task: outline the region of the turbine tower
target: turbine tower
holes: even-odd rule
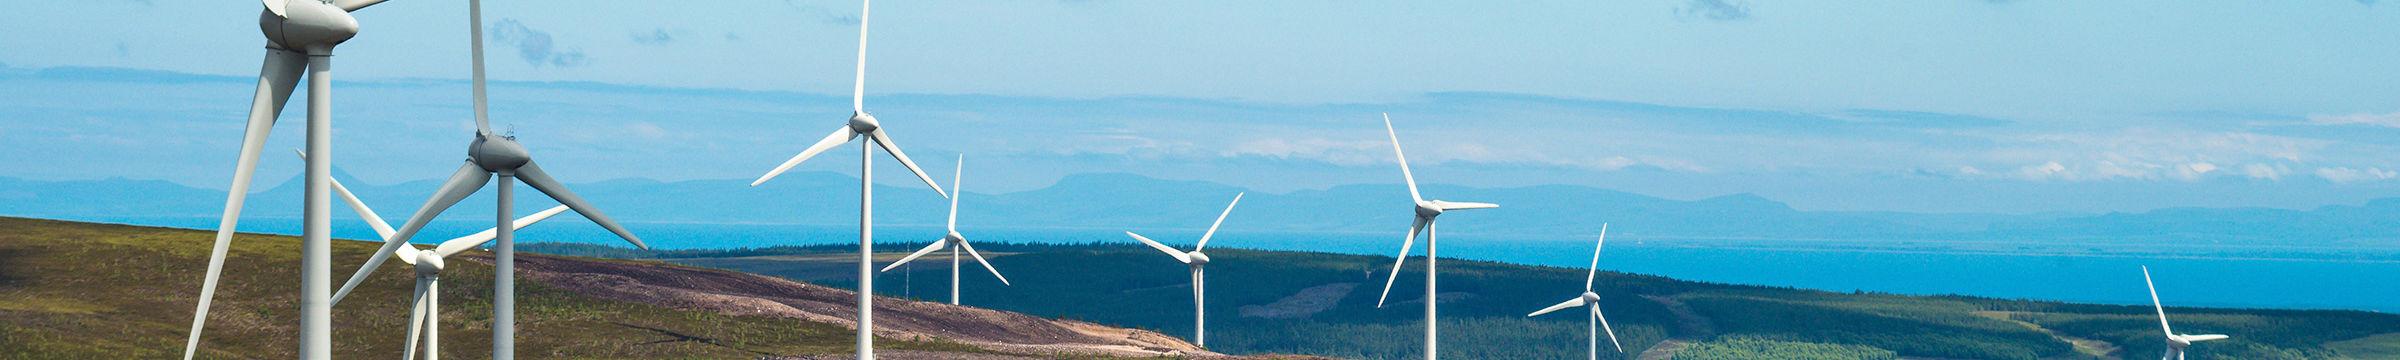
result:
[[[1597,338],[1604,331],[1618,352],[1623,353],[1621,344],[1613,334],[1613,330],[1608,324],[1599,307],[1600,296],[1593,292],[1593,283],[1596,279],[1597,263],[1607,230],[1607,224],[1604,223],[1599,238],[1596,242],[1595,249],[1583,293],[1576,297],[1529,314],[1526,316],[1533,317],[1573,307],[1587,307],[1590,315],[1587,319],[1593,329],[1589,343],[1589,359],[1597,360]]]
[[[469,13],[473,63],[472,87],[477,130],[464,164],[438,188],[435,194],[407,220],[333,297],[336,302],[345,296],[427,224],[441,213],[481,188],[494,177],[499,178],[495,187],[497,198],[494,254],[495,270],[493,312],[493,359],[502,360],[513,359],[515,324],[514,242],[512,213],[514,181],[521,179],[528,185],[640,248],[648,249],[645,243],[574,193],[536,164],[528,151],[511,136],[496,134],[489,128],[479,0],[469,0]]]
[[[188,360],[195,355],[243,204],[267,136],[305,69],[309,83],[307,100],[306,149],[322,156],[306,161],[304,173],[304,202],[300,273],[298,357],[302,359],[329,359],[332,352],[332,323],[330,317],[331,239],[329,182],[331,178],[331,57],[336,46],[354,37],[361,28],[351,13],[384,0],[264,0],[258,26],[268,43],[230,188],[214,241],[183,356]]]
[[[2226,339],[2230,336],[2218,334],[2192,335],[2182,335],[2174,333],[2167,319],[2148,270],[2146,266],[2142,266],[2143,274],[2160,321],[2168,348],[2162,358],[2164,360],[2182,360],[2187,347],[2197,342]]]
[[[1426,335],[1425,356],[1427,360],[1437,359],[1437,321],[1436,254],[1437,242],[1436,217],[1448,211],[1460,210],[1498,208],[1497,204],[1469,202],[1455,202],[1440,200],[1427,200],[1422,197],[1408,165],[1388,115],[1383,114],[1388,133],[1394,146],[1397,161],[1400,165],[1414,205],[1414,220],[1404,239],[1403,244],[1385,288],[1379,298],[1377,307],[1381,308],[1384,304],[1417,234],[1421,232],[1425,234],[1428,244],[1426,248],[1426,288],[1425,304],[1426,316],[1425,323]]]
[[[472,249],[495,238],[498,234],[493,228],[442,242],[435,249],[421,250],[410,244],[396,248],[396,258],[415,267],[416,282],[412,297],[408,337],[405,343],[404,359],[414,359],[418,349],[422,348],[428,360],[438,359],[439,274],[444,267],[445,257]],[[359,216],[381,237],[387,240],[394,236],[395,230],[349,190],[335,180],[331,185]],[[512,227],[519,229],[544,220],[569,209],[561,205],[512,221]]]
[[[1238,194],[1203,235],[1192,251],[1183,252],[1130,231],[1125,232],[1129,236],[1150,246],[1164,252],[1190,267],[1193,285],[1195,310],[1195,345],[1205,348],[1205,309],[1204,305],[1205,265],[1211,261],[1202,251],[1222,222],[1240,200],[1243,194]]]
[[[953,186],[951,190],[949,215],[946,227],[947,232],[944,237],[909,255],[884,267],[878,272],[887,272],[920,257],[930,253],[948,248],[952,266],[950,305],[960,305],[959,281],[960,277],[960,260],[959,251],[963,249],[1005,285],[1009,285],[1008,280],[1003,276],[983,257],[971,247],[965,237],[957,231],[956,224],[960,194],[958,190],[963,174],[963,155],[961,155],[954,175]]]
[[[863,91],[865,80],[866,50],[871,0],[864,0],[862,4],[859,45],[853,92],[853,113],[846,123],[831,134],[762,176],[750,185],[756,187],[812,157],[863,135],[869,138],[861,143],[861,192],[860,243],[857,296],[858,306],[856,345],[858,360],[873,360],[873,338],[872,307],[873,291],[872,210],[873,148],[879,146],[943,197],[950,197],[894,143],[874,116],[863,110]]]

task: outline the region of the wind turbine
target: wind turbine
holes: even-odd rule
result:
[[[267,136],[305,69],[309,83],[307,102],[306,149],[322,156],[305,162],[303,211],[299,344],[298,357],[304,359],[330,359],[332,330],[330,315],[331,239],[329,182],[331,178],[331,60],[334,47],[354,37],[361,28],[351,13],[384,0],[264,0],[258,24],[267,44],[234,175],[212,249],[184,352],[187,360],[195,355],[238,219]]]
[[[525,148],[513,137],[493,133],[489,128],[479,0],[469,0],[473,65],[472,84],[477,130],[464,164],[438,188],[435,194],[407,220],[334,296],[333,301],[338,302],[427,224],[441,213],[481,188],[495,176],[497,197],[494,255],[495,269],[493,312],[493,359],[513,359],[514,311],[514,244],[512,212],[514,181],[518,179],[638,247],[648,249],[645,243],[574,193],[536,164]]]
[[[2162,359],[2167,360],[2182,360],[2186,348],[2196,342],[2226,339],[2230,336],[2218,334],[2192,335],[2181,335],[2174,333],[2169,324],[2149,273],[2146,266],[2142,266],[2145,281],[2158,314],[2168,347]]]
[[[1383,292],[1378,301],[1378,308],[1382,307],[1419,231],[1425,233],[1428,244],[1426,248],[1426,294],[1425,298],[1426,316],[1425,322],[1426,334],[1426,360],[1436,359],[1437,351],[1436,302],[1437,298],[1436,281],[1436,217],[1448,211],[1459,210],[1497,208],[1497,204],[1469,202],[1455,202],[1440,200],[1427,200],[1422,197],[1415,182],[1387,113],[1383,115],[1395,152],[1414,204],[1414,221],[1404,238],[1404,242]]]
[[[421,346],[428,360],[438,359],[439,272],[444,268],[445,257],[472,249],[496,237],[497,233],[494,228],[441,242],[435,249],[421,250],[410,244],[395,248],[399,261],[415,266],[416,282],[412,297],[411,315],[404,359],[414,359],[416,352]],[[332,181],[332,186],[359,216],[381,237],[388,241],[396,231],[353,193],[337,181]],[[512,221],[513,231],[534,224],[568,210],[568,206],[560,205]],[[420,333],[424,340],[420,345]]]
[[[853,113],[846,123],[831,134],[757,179],[750,185],[755,187],[816,155],[864,135],[870,139],[860,142],[861,156],[861,192],[860,243],[857,296],[858,308],[856,344],[857,358],[863,360],[873,360],[872,304],[873,294],[872,207],[872,181],[873,147],[879,146],[943,197],[950,197],[893,142],[873,115],[863,110],[863,92],[865,80],[866,50],[871,0],[862,1],[859,48],[853,88]]]
[[[1130,231],[1125,232],[1131,237],[1163,252],[1188,265],[1190,269],[1192,278],[1195,304],[1195,345],[1205,348],[1205,310],[1204,303],[1205,265],[1211,261],[1202,251],[1222,222],[1244,195],[1238,192],[1237,195],[1211,226],[1203,235],[1192,251],[1183,252]]]
[[[1576,297],[1529,314],[1528,317],[1537,316],[1573,307],[1588,307],[1590,315],[1588,319],[1593,329],[1589,343],[1590,349],[1589,358],[1597,360],[1597,340],[1602,331],[1606,331],[1608,337],[1619,353],[1623,352],[1622,346],[1614,335],[1599,307],[1600,297],[1592,291],[1593,283],[1596,279],[1597,263],[1601,248],[1604,243],[1608,225],[1603,224],[1600,236],[1595,245],[1595,250],[1587,277],[1587,281],[1583,293]]]
[[[951,277],[951,290],[950,305],[960,305],[959,278],[960,260],[959,251],[963,249],[1005,285],[1009,284],[1008,280],[1003,276],[983,257],[970,246],[966,238],[957,231],[956,221],[960,196],[954,195],[950,197],[951,202],[945,236],[923,248],[883,268],[880,272],[887,272],[920,257],[947,247],[950,251],[950,256],[953,267]],[[958,168],[954,174],[953,187],[950,194],[959,194],[958,187],[963,176],[963,154],[959,159]]]

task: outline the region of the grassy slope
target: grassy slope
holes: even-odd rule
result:
[[[180,355],[212,234],[201,231],[0,218],[0,358],[171,358]],[[780,318],[734,316],[588,298],[520,280],[518,353],[533,358],[753,358],[763,354],[835,354],[851,352],[853,332],[840,326]],[[291,358],[295,349],[298,241],[292,237],[247,235],[236,238],[201,348],[208,358]],[[335,354],[345,358],[393,356],[401,352],[411,280],[407,266],[396,262],[383,268],[335,310]],[[442,349],[446,358],[488,357],[491,267],[478,262],[452,260],[443,280]],[[336,285],[375,248],[370,242],[335,242]],[[975,351],[961,345],[881,339],[877,348],[941,351]]]
[[[1603,354],[1601,358],[1629,358],[1670,337],[1696,341],[1737,339],[1855,345],[1893,351],[1901,356],[1965,359],[2091,359],[2063,337],[2103,340],[2122,350],[2113,357],[2147,360],[2160,352],[2155,320],[2149,307],[2014,301],[1964,297],[1861,294],[1696,283],[1649,276],[1601,273],[1596,290],[1629,355]],[[1384,309],[1374,306],[1391,259],[1363,256],[1226,249],[1211,251],[1208,312],[1211,349],[1233,353],[1276,352],[1364,358],[1405,358],[1421,353],[1422,259],[1411,259]],[[1190,280],[1183,267],[1139,244],[1092,246],[1031,246],[992,244],[978,246],[988,255],[1012,253],[991,259],[1016,285],[1002,286],[970,261],[963,287],[968,305],[1157,330],[1175,336],[1191,335]],[[1582,270],[1445,259],[1442,264],[1443,356],[1467,358],[1582,358],[1584,321],[1570,314],[1528,319],[1523,315],[1576,294],[1585,274]],[[2400,316],[2356,311],[2299,311],[2172,308],[2179,332],[2233,334],[2235,339],[2196,345],[2191,358],[2380,358],[2399,346]],[[665,256],[676,262],[783,276],[835,286],[849,286],[850,272],[829,270],[848,257],[754,255],[840,253],[847,246],[719,254],[617,254],[621,256]],[[1271,303],[1306,288],[1335,283],[1359,284],[1327,310],[1299,320],[1241,317],[1243,307]],[[918,298],[947,299],[948,259],[937,259],[881,275],[877,292],[898,297],[906,286]],[[1693,318],[1678,318],[1665,303],[1644,298],[1668,299],[1689,309]],[[1713,349],[1739,349],[1735,346],[1696,346],[1681,355],[1703,356]]]

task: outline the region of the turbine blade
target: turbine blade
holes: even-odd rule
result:
[[[1396,158],[1402,169],[1407,186],[1414,201],[1423,201],[1412,173],[1407,162],[1389,118],[1388,113],[1384,113],[1383,116],[1387,129],[1387,135],[1389,135],[1395,151]]]
[[[831,134],[785,162],[751,183],[755,187],[785,172],[795,166],[812,157],[856,138],[857,134],[849,126],[845,125],[836,130]]]
[[[269,49],[264,57],[253,102],[245,128],[234,175],[217,231],[214,237],[211,252],[186,345],[184,359],[189,360],[195,355],[200,338],[229,247],[261,153],[278,115],[289,98],[304,69],[305,56],[295,52]]]
[[[2163,332],[2171,337],[2173,333],[2163,310],[2163,305],[2160,301],[2149,273],[2146,266],[2142,266],[2142,270],[2145,278],[2145,282],[2148,289],[2161,323]]]
[[[539,167],[536,162],[529,161],[516,170],[516,176],[525,183],[571,209],[623,239],[642,249],[648,249],[648,245],[593,206],[569,190]]]
[[[393,236],[394,230],[378,215],[362,201],[350,190],[336,179],[330,179],[330,183],[335,192],[343,198],[362,219],[366,221],[382,240],[387,240]],[[302,160],[306,160],[307,156],[304,150],[295,149],[295,151]]]
[[[972,247],[968,241],[961,239],[959,243],[961,247],[965,250],[980,264],[993,274],[997,278],[1003,282],[1004,286],[1011,285],[1007,279],[991,264]]]
[[[908,255],[901,259],[891,263],[878,272],[887,272],[891,270],[916,259],[924,255],[943,249],[945,244],[948,242],[947,239],[939,239],[925,247]]]
[[[476,248],[496,238],[496,229],[487,229],[477,233],[441,242],[434,250],[437,255],[445,257],[467,250]],[[513,229],[521,229],[542,221],[569,210],[568,206],[558,205],[533,214],[515,219],[511,223]]]
[[[1204,234],[1195,247],[1195,251],[1203,250],[1224,220],[1230,213],[1243,197],[1244,193],[1237,193],[1237,195],[1228,206],[1212,224],[1210,228]]]
[[[1527,317],[1533,317],[1549,313],[1568,308],[1583,306],[1585,302],[1581,295],[1567,300],[1544,308],[1528,314]]]
[[[484,46],[480,12],[480,0],[469,0],[469,14],[471,34],[471,47],[472,69],[471,79],[473,108],[476,123],[479,134],[489,134],[488,107],[484,53]]]
[[[334,4],[348,12],[354,12],[362,9],[371,6],[384,2],[386,0],[336,0]]]
[[[395,231],[351,192],[337,180],[331,180],[330,184],[349,204],[378,234],[381,239],[387,241],[394,236]],[[412,265],[416,264],[415,246],[403,246],[396,249],[399,253],[394,255],[404,263]],[[301,156],[305,159],[305,153]]]
[[[427,291],[425,281],[419,279],[413,292],[410,313],[410,320],[408,324],[407,340],[404,344],[404,359],[413,359],[417,352],[420,336],[425,327],[424,320],[427,314],[425,304]]]
[[[287,6],[287,0],[262,0],[262,4],[266,9],[268,11],[279,17],[288,18],[286,6]]]
[[[1433,203],[1439,208],[1446,211],[1453,210],[1483,209],[1498,208],[1497,204],[1474,202],[1456,202],[1436,200]]]
[[[869,134],[875,143],[893,157],[917,177],[935,190],[943,197],[947,198],[952,195],[945,191],[895,144],[888,135],[888,130],[878,129]]]
[[[389,224],[370,208],[351,191],[337,180],[331,180],[331,186],[350,206],[383,240],[387,240],[393,236],[395,231]]]
[[[863,112],[863,91],[865,80],[867,46],[868,38],[868,23],[871,7],[871,0],[863,0],[861,13],[859,37],[859,45],[857,56],[853,96],[853,106],[854,112]]]
[[[401,247],[415,234],[441,213],[480,189],[490,180],[490,174],[475,164],[470,162],[462,165],[436,192],[396,233],[394,237],[386,240],[381,248],[375,252],[332,298],[332,302],[337,304],[352,290]]]
[[[1408,254],[1414,239],[1422,230],[1428,222],[1428,218],[1416,217],[1405,236],[1403,244],[1392,268],[1391,275],[1387,280],[1386,286],[1379,297],[1377,307],[1380,308],[1384,305]]]
[[[2185,340],[2191,342],[2196,342],[2228,339],[2230,336],[2219,334],[2206,334],[2204,335],[2191,335],[2185,336]]]
[[[1596,279],[1597,262],[1601,253],[1601,250],[1604,245],[1608,224],[1604,223],[1595,246],[1595,250],[1592,258],[1590,267],[1587,273],[1587,280],[1585,288],[1585,292],[1590,292]]]
[[[1620,354],[1624,352],[1621,344],[1614,335],[1613,331],[1608,322],[1596,303],[1590,307],[1592,314],[1612,343],[1612,344]]]
[[[1190,257],[1185,253],[1177,250],[1173,248],[1127,230],[1125,233],[1131,237],[1141,242],[1172,256],[1182,263],[1190,263]]]
[[[956,224],[959,198],[964,196],[959,191],[960,182],[963,178],[963,153],[958,157],[958,162],[954,171],[953,187],[949,194],[950,202],[950,207],[946,224],[946,230],[952,232],[957,232]]]

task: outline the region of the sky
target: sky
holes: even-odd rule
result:
[[[1813,210],[1964,212],[2136,211],[2178,206],[2311,208],[2400,195],[2400,71],[2400,5],[2368,1],[1913,1],[1769,2],[1723,0],[1454,2],[1456,1],[884,1],[874,8],[867,102],[919,161],[941,170],[967,152],[982,193],[1034,189],[1073,173],[1124,172],[1280,191],[1396,181],[1378,113],[1390,112],[1422,181],[1475,186],[1586,185],[1682,199],[1751,192]],[[603,179],[691,180],[754,177],[841,123],[855,55],[859,4],[845,1],[494,1],[486,2],[496,120],[517,128],[553,171]],[[53,180],[123,177],[223,188],[261,51],[256,6],[231,1],[0,2],[0,44],[0,132],[0,151],[32,155],[0,160],[0,176]],[[464,142],[466,55],[464,1],[394,0],[357,13],[365,31],[336,51],[336,118],[345,137],[336,157],[366,181],[395,182],[436,178],[453,168]],[[206,75],[205,82],[147,73],[67,76],[85,66]],[[284,122],[273,146],[297,147],[298,121]],[[260,179],[280,179],[298,170],[295,163],[268,163]],[[913,181],[884,166],[878,181]],[[803,171],[855,171],[832,161]]]

